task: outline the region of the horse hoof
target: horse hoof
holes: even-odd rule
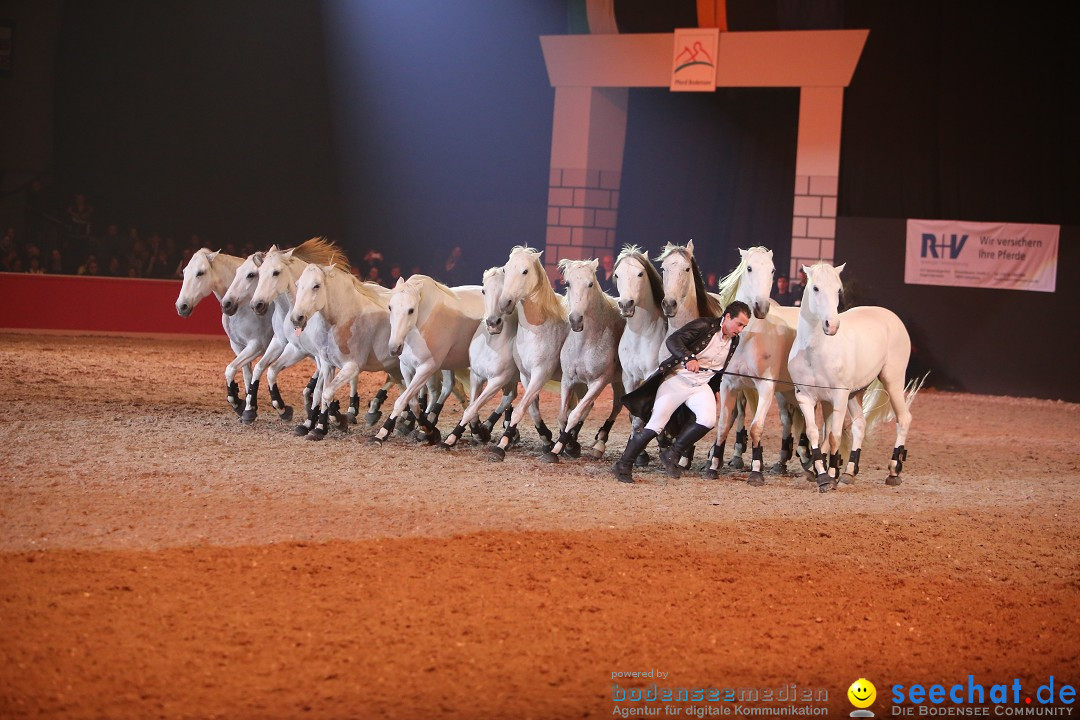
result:
[[[306,435],[306,440],[311,441],[322,441],[325,437],[325,433],[321,433],[318,431],[312,431]]]
[[[845,484],[854,484],[856,480],[855,476],[847,473],[842,473],[839,480]]]
[[[401,424],[397,429],[397,435],[407,437],[415,433],[415,427],[405,424]]]
[[[801,466],[803,470],[810,471],[812,466],[813,462],[810,458],[804,459],[800,456],[799,461]]]
[[[366,425],[370,427],[375,425],[379,420],[381,416],[381,412],[370,412],[365,415],[365,421]]]
[[[368,444],[371,445],[382,446],[385,440],[376,436],[369,437]]]
[[[651,458],[647,453],[643,452],[635,458],[634,465],[636,467],[645,467],[649,465]]]
[[[736,469],[744,469],[744,463],[743,459],[739,456],[734,456],[728,463],[729,467]]]
[[[554,443],[543,443],[541,447],[544,453],[550,453],[554,447]]]
[[[819,493],[826,493],[835,490],[835,486],[831,483],[826,483],[818,486]]]
[[[440,444],[442,439],[441,432],[437,428],[433,428],[432,431],[425,436],[424,441],[429,446],[433,445]]]
[[[491,448],[488,455],[488,459],[494,462],[500,462],[504,461],[505,457],[505,450],[500,447],[496,446]]]
[[[474,437],[484,443],[491,441],[491,428],[485,424],[479,426],[473,432]]]
[[[294,413],[293,407],[288,405],[280,412],[279,416],[282,421],[288,422],[292,420]]]
[[[885,481],[886,486],[899,486],[902,482],[901,476],[895,475],[897,476],[888,476]]]
[[[571,458],[576,459],[580,458],[581,452],[581,447],[579,443],[573,442],[566,445],[563,450],[563,454]]]
[[[556,464],[560,462],[559,457],[552,452],[549,451],[542,454],[539,458],[540,462],[545,463],[552,464]]]
[[[707,467],[701,470],[701,474],[702,478],[711,480],[715,480],[719,478],[719,474],[717,470]]]
[[[297,436],[306,436],[310,432],[310,428],[305,425],[301,424],[294,427],[294,434]]]
[[[357,417],[356,413],[350,411],[347,415],[347,419],[349,424],[357,424]]]
[[[780,463],[778,462],[769,469],[770,473],[783,475],[788,473],[787,463]]]
[[[746,481],[748,485],[758,487],[765,485],[765,480],[763,475],[759,472],[751,472],[748,477]]]
[[[457,441],[455,441],[454,445],[449,444],[444,441],[439,443],[437,447],[442,450],[448,452],[452,450]]]
[[[806,481],[812,482],[816,482],[818,476],[810,468],[806,468],[803,476]]]
[[[235,405],[230,405],[231,408],[238,417],[242,417],[244,412],[243,406],[239,404]]]
[[[605,451],[590,447],[585,450],[586,455],[591,459],[596,460],[601,460]]]
[[[250,424],[254,423],[257,417],[257,412],[252,410],[244,410],[240,417],[242,423],[246,424]]]

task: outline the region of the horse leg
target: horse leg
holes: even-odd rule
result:
[[[359,411],[360,399],[358,392],[358,382],[359,372],[350,380],[350,400],[346,418],[349,424],[357,424],[357,419]]]
[[[734,391],[727,385],[722,382],[719,394],[719,404],[717,430],[713,446],[707,458],[706,464],[701,468],[701,475],[707,479],[719,479],[719,467],[723,464],[723,460],[727,438],[734,423],[736,414],[734,410],[729,410],[733,402]],[[719,422],[722,418],[723,424]]]
[[[906,436],[910,429],[912,416],[905,397],[902,371],[896,375],[890,374],[887,378],[884,370],[879,378],[889,395],[891,405],[896,416],[896,438],[885,484],[891,486],[899,486],[902,481],[900,475],[907,457],[906,442]]]
[[[329,430],[329,418],[332,410],[330,404],[333,400],[331,394],[330,399],[324,402],[324,389],[333,385],[334,375],[333,369],[324,361],[317,359],[318,377],[315,389],[312,395],[312,407],[311,414],[316,417],[308,435],[308,440],[322,440]],[[333,410],[336,414],[336,404]]]
[[[792,433],[793,412],[783,394],[778,392],[774,395],[780,418],[782,430],[782,442],[778,462],[769,470],[774,473],[787,474],[787,463],[793,457],[794,441]]]
[[[489,399],[502,390],[501,384],[495,379],[489,379],[485,381],[472,372],[470,385],[472,397],[459,423],[443,441],[439,446],[444,449],[449,449],[455,445],[464,433],[467,426],[472,425],[477,418],[482,407]],[[486,436],[490,440],[490,433]],[[500,415],[497,410],[496,415]]]
[[[546,463],[559,463],[559,456],[572,439],[567,426],[570,415],[570,407],[575,383],[564,375],[560,388],[560,409],[558,417],[559,437],[551,448],[545,451],[540,457],[540,461]]]
[[[841,461],[839,451],[847,410],[848,394],[845,390],[838,393],[834,392],[829,404],[831,409],[825,424],[826,428],[827,454],[827,473],[833,489],[837,487],[839,478]]]
[[[821,451],[819,431],[816,422],[816,401],[804,391],[797,391],[797,398],[799,406],[805,420],[805,430],[808,440],[809,452],[811,460],[811,469],[807,471],[812,473],[816,476],[819,492],[827,492],[834,489],[829,477]]]
[[[235,375],[235,368],[241,368],[245,382],[245,388],[247,395],[244,409],[240,411],[241,420],[247,425],[255,420],[255,410],[257,406],[257,393],[258,379],[252,380],[251,364],[259,355],[262,350],[257,340],[251,340],[237,352],[236,356],[230,365],[234,368],[233,375]],[[225,374],[229,375],[228,367]],[[234,387],[235,382],[229,384]]]
[[[422,364],[416,368],[406,388],[396,401],[389,417],[377,434],[372,438],[372,442],[380,444],[384,442],[394,428],[397,418],[416,397],[438,369],[434,362]],[[433,438],[433,442],[438,442],[437,431],[432,425],[429,431],[429,437]],[[427,419],[421,414],[417,416],[422,426]]]
[[[774,383],[770,382],[760,382],[756,384],[757,398],[757,404],[753,418],[749,428],[749,436],[752,450],[751,471],[747,479],[747,484],[753,486],[761,486],[765,484],[763,473],[763,455],[762,442],[766,418],[771,405]]]
[[[839,479],[846,484],[854,484],[859,468],[859,458],[861,451],[861,445],[865,435],[866,421],[862,405],[864,393],[860,392],[851,396],[848,401],[847,410],[851,425],[851,449],[850,456],[842,474]]]
[[[505,451],[510,444],[521,437],[517,427],[526,411],[531,414],[539,432],[543,422],[540,416],[538,403],[539,395],[546,380],[551,375],[536,371],[528,379],[519,405],[512,413],[509,425],[505,429],[497,444],[489,450],[489,459],[493,461],[501,461],[505,459]],[[546,437],[550,441],[550,431]],[[532,407],[535,400],[536,408]]]
[[[504,417],[504,428],[508,426],[512,415],[513,408],[512,404],[517,395],[517,388],[518,384],[516,376],[511,376],[507,372],[507,380],[502,385],[503,396],[498,406],[483,423],[476,423],[472,430],[475,436],[483,442],[490,441],[491,433],[495,425],[500,419]],[[493,379],[489,382],[498,382]]]
[[[611,384],[612,392],[612,408],[608,416],[595,435],[593,445],[585,451],[593,459],[601,459],[606,449],[610,431],[622,408],[620,398],[625,393],[621,380],[613,380]]]
[[[748,435],[745,423],[746,402],[747,403],[745,394],[737,391],[734,406],[734,411],[736,415],[736,434],[732,457],[728,464],[731,467],[737,469],[743,469],[745,465],[742,455],[748,449]]]
[[[257,349],[251,354],[254,341],[238,350],[234,347],[237,356],[225,368],[225,379],[227,394],[227,401],[236,414],[243,418],[244,410],[239,397],[239,387],[235,381],[235,376],[238,369],[242,371],[246,386],[250,385],[252,374],[256,380],[261,377],[262,369],[268,363],[279,355],[285,345],[275,337],[263,352],[263,357],[271,356],[269,360],[260,360],[256,367],[258,371],[247,371],[242,369],[259,354]]]

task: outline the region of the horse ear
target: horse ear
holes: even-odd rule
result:
[[[835,268],[838,275],[842,272],[846,265],[846,263],[840,265]]]
[[[271,252],[278,252],[280,251],[277,245],[275,244],[268,250]]]
[[[255,253],[251,256],[256,266],[259,267],[263,263],[264,257],[264,253],[261,251]]]
[[[295,248],[291,248],[286,251],[282,252],[283,257],[287,259],[291,259],[293,252]]]
[[[594,272],[596,271],[599,265],[599,260],[595,258],[591,260],[591,266]]]
[[[335,262],[331,262],[331,263],[323,267],[324,272],[328,272],[336,268]]]
[[[748,251],[743,249],[739,248],[740,257],[744,259],[745,259],[746,255]]]
[[[220,254],[220,250],[219,250],[212,253],[208,253],[207,256],[207,260],[212,263],[218,256]]]
[[[396,289],[404,286],[405,282],[404,278],[399,276],[395,284],[394,289]]]
[[[807,276],[809,278],[811,274],[810,270],[812,269],[808,266],[802,265],[802,270]]]
[[[693,252],[694,247],[694,243],[693,239],[690,239],[686,246],[686,250],[692,254]]]

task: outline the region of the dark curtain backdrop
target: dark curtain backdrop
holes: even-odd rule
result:
[[[633,89],[630,93],[626,147],[617,232],[619,243],[637,244],[654,255],[667,242],[682,244],[693,238],[696,258],[704,273],[714,270],[722,276],[738,263],[738,249],[764,244],[782,258],[790,253],[799,91],[792,89],[725,89],[711,93],[672,93],[665,89]]]

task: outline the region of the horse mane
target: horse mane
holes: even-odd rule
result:
[[[711,296],[706,290],[700,269],[692,253],[686,247],[668,243],[656,261],[661,262],[673,253],[679,253],[688,260],[691,267],[697,302],[698,317],[720,317],[723,313],[724,308],[717,299]]]
[[[643,267],[647,277],[654,302],[659,306],[664,297],[663,280],[659,273],[642,249],[635,245],[625,245],[619,255],[613,267],[613,275],[617,268],[619,263],[628,258],[637,260]]]
[[[555,322],[566,322],[568,311],[565,304],[565,299],[554,291],[546,272],[540,262],[540,251],[527,246],[516,246],[511,250],[510,255],[524,252],[529,254],[530,261],[535,265],[537,272],[537,285],[533,292],[539,296],[537,300],[543,319]]]
[[[351,267],[345,251],[331,241],[324,237],[314,237],[305,241],[293,249],[293,257],[308,263],[316,263],[323,266],[332,264],[351,274]]]
[[[505,272],[504,266],[495,266],[484,271],[482,278],[482,280],[486,282],[490,277],[496,274],[501,272]]]

